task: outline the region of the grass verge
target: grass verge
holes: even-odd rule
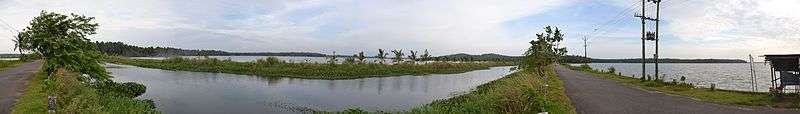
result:
[[[27,61],[17,60],[0,60],[0,71],[2,71],[9,68],[13,67],[22,63],[26,62]]]
[[[141,67],[171,70],[226,73],[236,74],[266,76],[267,77],[287,77],[313,79],[350,79],[370,77],[376,77],[408,75],[444,74],[461,73],[475,70],[488,69],[494,66],[506,66],[514,64],[510,62],[492,62],[470,63],[457,63],[437,62],[425,64],[397,64],[393,65],[379,64],[327,64],[305,63],[287,63],[276,58],[268,58],[262,59],[252,62],[236,62],[228,60],[223,60],[211,58],[202,58],[192,59],[175,57],[163,60],[130,59],[117,57],[110,57],[108,61],[112,63],[132,65]]]
[[[477,87],[473,92],[448,99],[438,100],[424,106],[413,109],[408,112],[400,112],[400,113],[423,114],[482,114],[505,113],[516,113],[533,114],[545,111],[554,114],[576,114],[575,110],[565,92],[562,82],[555,73],[553,69],[548,67],[546,71],[546,76],[539,76],[532,70],[522,70],[508,75],[502,78]],[[341,112],[334,112],[338,114],[354,114],[377,113],[387,113],[385,112],[369,112],[358,109],[349,109]]]
[[[752,106],[764,106],[776,108],[800,108],[800,101],[795,99],[778,97],[769,93],[723,90],[708,88],[698,88],[690,84],[680,82],[646,81],[640,79],[608,72],[597,71],[592,69],[587,66],[580,67],[578,66],[562,65],[573,70],[584,72],[584,73],[599,77],[617,81],[629,85],[648,90],[689,97],[696,100],[710,102],[725,104]]]
[[[45,83],[46,73],[40,72],[36,76],[29,84],[24,94],[19,100],[13,109],[11,114],[35,114],[46,113],[48,104],[47,97],[48,90],[53,91],[57,94],[56,112],[62,114],[148,114],[159,113],[155,108],[151,100],[140,100],[130,97],[128,97],[110,92],[111,93],[100,92],[100,90],[92,88],[78,80],[77,74],[63,71],[59,71],[56,76],[52,76],[57,80],[58,80],[54,90],[48,89]]]

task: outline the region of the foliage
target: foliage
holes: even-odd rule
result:
[[[380,61],[380,62],[382,65],[385,61],[386,56],[389,54],[385,52],[386,51],[382,49],[378,49],[378,55],[376,56]]]
[[[273,77],[289,77],[313,79],[349,79],[371,77],[381,77],[388,76],[411,75],[442,74],[461,73],[474,70],[485,69],[495,66],[503,66],[514,65],[509,62],[493,62],[471,63],[460,63],[434,62],[426,64],[397,64],[393,65],[369,63],[365,64],[349,64],[333,65],[310,63],[287,63],[266,65],[253,62],[238,62],[223,60],[212,58],[183,58],[177,57],[163,60],[130,59],[122,58],[109,58],[108,62],[119,64],[125,64],[143,67],[171,70],[197,71],[202,72],[215,72]]]
[[[337,58],[336,53],[337,52],[333,51],[332,55],[327,57],[328,59],[327,63],[331,65],[333,65],[337,64],[337,60],[338,62]]]
[[[525,56],[522,66],[529,68],[543,66],[548,66],[557,61],[560,57],[565,55],[567,51],[565,47],[558,47],[558,43],[562,41],[564,36],[561,32],[557,27],[553,30],[550,26],[544,28],[545,33],[536,34],[537,38],[528,43],[532,44],[524,54]]]
[[[420,58],[425,61],[429,60],[431,56],[429,53],[429,52],[426,48],[421,56],[420,54]]]
[[[112,82],[103,82],[105,83],[96,84],[94,85],[97,90],[102,93],[112,93],[117,94],[121,96],[124,96],[132,98],[138,97],[146,92],[146,86],[133,82],[120,83]]]
[[[403,61],[403,54],[404,56],[402,49],[398,49],[400,50],[393,50],[390,52],[394,53],[395,57],[393,59],[395,63],[399,63]]]
[[[89,79],[83,81],[94,81],[98,82],[109,81],[110,75],[100,64],[102,63],[101,59],[102,55],[87,37],[87,36],[95,34],[98,24],[91,21],[95,18],[73,14],[69,15],[65,15],[49,12],[42,11],[39,16],[34,18],[29,26],[19,33],[17,42],[20,50],[32,51],[43,57],[45,61],[44,69],[46,73],[51,74],[61,67],[71,71],[76,71],[82,74],[87,74],[88,77],[80,77]]]
[[[419,61],[417,59],[417,55],[418,51],[410,50],[409,49],[410,55],[407,57],[412,61],[410,62]]]
[[[358,60],[358,63],[361,64],[365,63],[366,56],[365,56],[363,51],[361,52],[360,52],[355,56]]]
[[[275,57],[267,57],[265,58],[258,59],[254,62],[257,64],[265,66],[269,66],[273,65],[282,64],[286,63],[286,62]]]
[[[611,73],[612,74],[616,73],[616,69],[614,67],[611,67],[607,68],[607,73]]]
[[[63,70],[59,70],[52,78],[58,78],[59,82],[56,86],[54,90],[47,90],[45,86],[44,81],[47,77],[46,73],[42,72],[38,73],[28,84],[24,94],[20,98],[16,105],[12,109],[12,114],[36,114],[45,113],[47,110],[47,91],[53,91],[59,94],[57,98],[57,113],[72,114],[70,113],[105,114],[146,114],[159,113],[156,109],[152,101],[148,100],[140,100],[114,92],[103,92],[98,89],[89,87],[88,85],[78,80],[77,81],[78,73],[67,72]]]
[[[545,76],[537,75],[534,70],[526,69],[513,73],[505,77],[477,87],[476,89],[468,94],[458,96],[448,99],[436,101],[425,106],[412,109],[410,113],[421,114],[462,114],[509,113],[534,114],[545,111],[555,114],[563,114],[576,113],[564,91],[563,82],[559,80],[553,69],[548,67],[541,67],[546,69],[541,71],[546,71]],[[551,85],[546,88],[540,88],[544,85]],[[542,92],[548,92],[546,95]]]
[[[355,58],[351,57],[347,57],[347,59],[346,57],[343,63],[344,64],[355,64],[356,62]]]
[[[4,69],[13,67],[17,65],[25,62],[26,61],[16,60],[0,60],[0,71],[3,71]]]

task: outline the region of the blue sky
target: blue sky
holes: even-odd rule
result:
[[[0,40],[0,53],[11,53],[13,45],[9,37],[15,33],[6,29],[21,29],[42,10],[64,13],[75,13],[96,17],[101,26],[99,33],[90,38],[100,41],[118,41],[141,46],[165,46],[194,49],[213,49],[231,51],[272,52],[300,51],[326,53],[334,52],[348,54],[360,51],[374,53],[378,48],[387,49],[423,50],[428,48],[435,55],[462,53],[478,54],[483,53],[496,53],[510,55],[520,55],[535,34],[541,32],[544,26],[557,26],[566,33],[566,40],[562,45],[568,47],[571,54],[583,54],[581,37],[590,37],[589,55],[598,58],[633,58],[641,56],[640,23],[632,14],[640,12],[640,2],[636,0],[514,0],[496,1],[464,0],[408,1],[384,0],[363,1],[355,0],[237,0],[233,1],[223,0],[188,1],[178,0],[102,1],[79,0],[71,1],[24,0],[0,0],[0,20],[8,24],[0,23],[0,35],[10,40]],[[800,28],[794,25],[800,24],[800,16],[791,12],[800,10],[794,6],[800,5],[800,1],[790,0],[665,0],[662,4],[661,43],[661,56],[675,58],[745,58],[747,54],[800,53]],[[648,41],[648,56],[652,54],[653,43]]]

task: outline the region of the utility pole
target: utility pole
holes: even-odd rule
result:
[[[654,56],[655,62],[655,79],[659,79],[658,72],[658,43],[659,37],[658,39],[659,17],[659,9],[661,0],[642,0],[642,14],[640,15],[634,15],[634,17],[637,17],[641,19],[642,25],[642,60],[641,58],[642,66],[642,76],[646,76],[646,46],[645,41],[649,40],[657,42],[656,43],[656,47]],[[646,2],[654,2],[656,5],[656,18],[647,17],[645,9],[646,9]],[[646,21],[655,21],[656,23],[656,31],[654,32],[647,32],[646,29]]]
[[[585,35],[582,39],[584,43],[583,47],[584,45],[584,57],[587,58],[588,58],[588,49],[587,45],[588,47],[587,43],[588,37],[585,37]]]
[[[655,58],[654,56],[655,62],[655,75],[656,79],[659,79],[659,41],[660,40],[659,35],[659,30],[660,14],[660,1],[662,0],[651,0],[651,1],[656,3],[656,18],[655,23],[656,21],[655,41]]]

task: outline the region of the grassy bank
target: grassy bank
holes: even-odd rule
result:
[[[154,106],[149,100],[140,100],[111,92],[101,92],[101,90],[89,87],[85,84],[78,81],[77,74],[60,71],[55,77],[58,83],[54,87],[56,89],[48,89],[45,83],[46,73],[38,73],[34,79],[29,84],[24,94],[19,100],[13,109],[12,114],[35,114],[46,113],[48,104],[47,97],[48,91],[54,91],[57,95],[57,113],[68,114],[146,114],[159,113]]]
[[[573,70],[580,71],[595,76],[613,80],[626,84],[653,91],[658,91],[666,93],[689,97],[697,100],[725,104],[729,104],[751,106],[763,106],[779,108],[800,108],[800,101],[792,98],[786,98],[782,99],[768,93],[723,90],[708,88],[699,88],[687,83],[683,83],[679,81],[675,82],[652,81],[643,81],[640,79],[627,76],[622,76],[616,73],[604,72],[594,70],[586,66],[585,67],[581,67],[566,65],[562,65]]]
[[[2,71],[6,69],[10,68],[25,62],[26,61],[18,60],[0,60],[0,71]]]
[[[484,114],[507,113],[533,114],[546,111],[552,114],[576,114],[575,109],[571,105],[569,98],[566,96],[562,81],[558,77],[552,68],[548,68],[546,74],[546,78],[538,75],[531,70],[523,70],[508,75],[502,78],[477,87],[473,92],[448,99],[438,100],[424,106],[413,109],[407,112],[400,112],[400,113],[423,114]],[[370,112],[357,109],[349,109],[341,112],[335,112],[338,114],[355,114],[378,113],[388,113],[386,112]],[[546,89],[544,85],[549,85]]]
[[[532,114],[546,111],[555,114],[574,114],[575,111],[564,91],[563,83],[555,73],[553,69],[548,67],[546,71],[546,76],[539,76],[531,70],[523,70],[509,75],[505,77],[480,86],[471,93],[448,99],[434,102],[423,107],[413,109],[410,113],[523,113]],[[544,85],[549,85],[545,89]]]
[[[494,62],[472,63],[455,63],[437,62],[425,64],[397,64],[393,65],[379,64],[327,64],[305,63],[288,63],[281,61],[276,58],[268,58],[262,59],[252,62],[239,62],[209,58],[199,58],[195,59],[179,58],[171,58],[162,60],[129,59],[117,57],[113,57],[108,60],[110,63],[132,65],[141,67],[171,70],[193,71],[202,72],[212,72],[262,76],[273,77],[288,77],[314,79],[348,79],[373,77],[408,75],[444,74],[461,73],[475,70],[488,69],[495,66],[513,65],[509,62]]]

